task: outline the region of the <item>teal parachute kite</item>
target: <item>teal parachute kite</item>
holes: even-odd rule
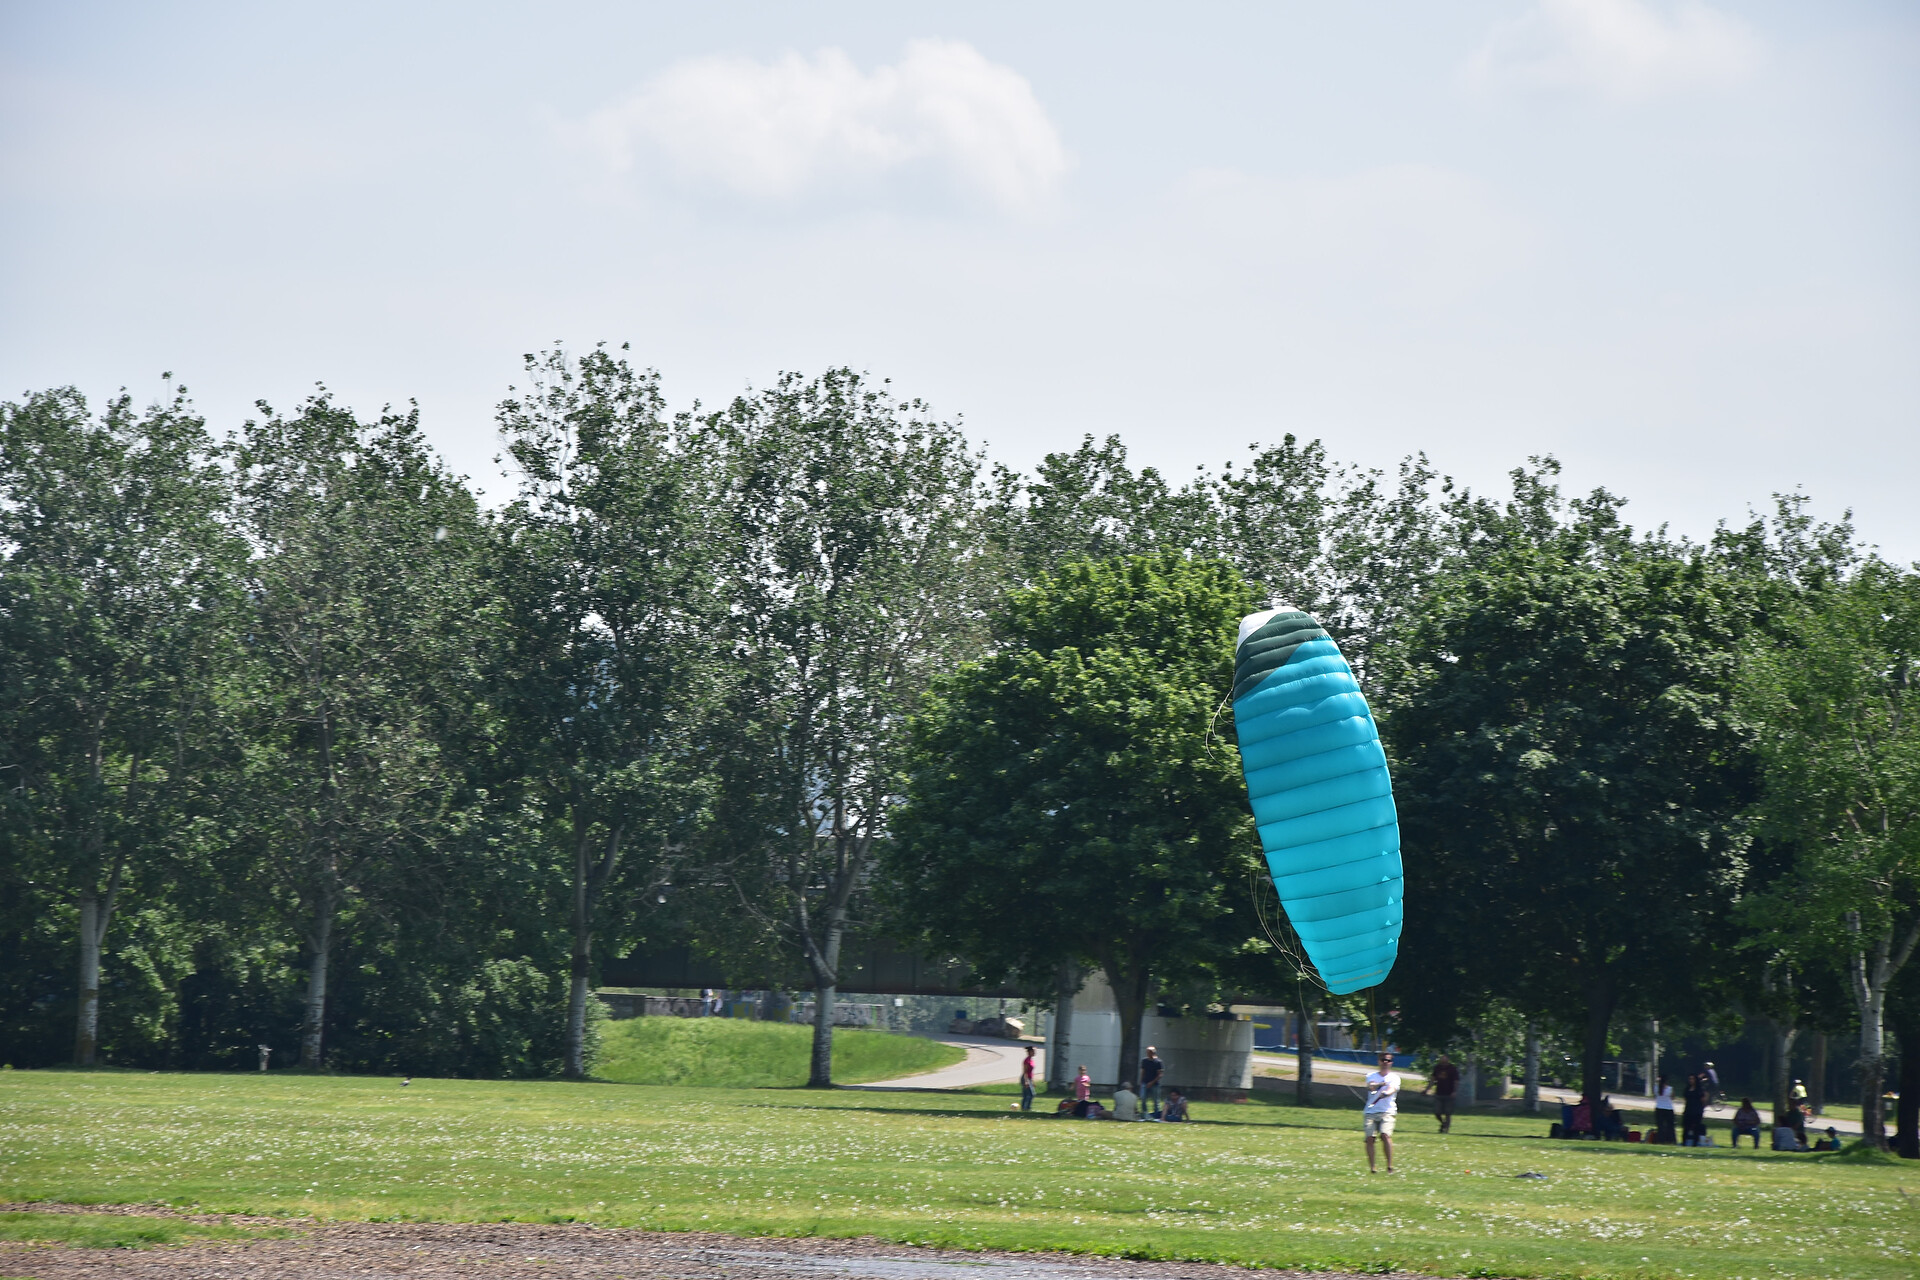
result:
[[[1387,977],[1396,957],[1402,920],[1402,869],[1398,823],[1385,759],[1375,724],[1350,668],[1332,640],[1308,613],[1274,608],[1248,616],[1240,624],[1231,701],[1250,800],[1275,887],[1293,927],[1329,992],[1342,994],[1374,986]]]

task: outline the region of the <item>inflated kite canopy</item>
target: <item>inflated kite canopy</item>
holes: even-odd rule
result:
[[[1402,919],[1402,870],[1398,824],[1385,759],[1375,724],[1350,668],[1333,641],[1310,615],[1289,608],[1251,614],[1240,623],[1231,700],[1250,799],[1273,880],[1289,919],[1329,991],[1340,994],[1375,986],[1387,976],[1396,957]]]

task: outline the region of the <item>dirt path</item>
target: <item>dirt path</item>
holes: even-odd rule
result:
[[[234,1225],[268,1224],[296,1231],[290,1239],[191,1244],[142,1250],[102,1250],[0,1243],[0,1276],[50,1280],[234,1280],[257,1277],[279,1280],[466,1280],[556,1280],[825,1280],[829,1277],[858,1277],[873,1280],[1241,1280],[1309,1280],[1305,1272],[1250,1271],[1213,1264],[1152,1262],[1065,1255],[946,1251],[912,1248],[870,1239],[748,1239],[714,1234],[602,1229],[584,1225],[320,1223],[229,1217],[221,1220]],[[167,1214],[143,1208],[13,1204],[0,1206],[5,1211]],[[1315,1272],[1311,1280],[1361,1280],[1350,1273]]]

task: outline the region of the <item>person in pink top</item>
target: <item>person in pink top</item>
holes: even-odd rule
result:
[[[1091,1102],[1091,1081],[1086,1067],[1083,1063],[1078,1068],[1077,1074],[1073,1084],[1075,1103],[1072,1114],[1077,1117],[1084,1117],[1088,1112]]]

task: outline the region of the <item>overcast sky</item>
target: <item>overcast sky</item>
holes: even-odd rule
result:
[[[852,364],[925,399],[1012,465],[1111,431],[1176,476],[1290,432],[1323,438],[1336,457],[1384,467],[1414,449],[1479,488],[1537,452],[1559,455],[1575,488],[1604,484],[1632,498],[1631,517],[1697,534],[1797,486],[1900,560],[1920,559],[1920,15],[1912,3],[1671,3],[1666,0],[1458,0],[1450,4],[565,4],[0,4],[0,397],[65,383],[152,398],[171,369],[223,429],[260,397],[291,406],[318,380],[364,412],[417,398],[431,436],[458,467],[495,490],[493,410],[527,350],[628,341],[679,404],[717,401],[786,370]]]

